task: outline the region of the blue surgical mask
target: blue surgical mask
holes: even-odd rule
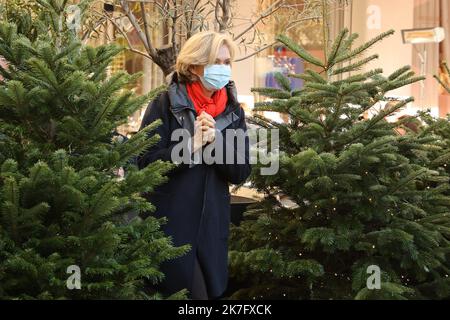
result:
[[[213,90],[218,90],[222,89],[226,85],[227,85],[230,80],[231,76],[231,69],[230,65],[220,64],[209,65],[205,66],[204,71],[204,76],[199,78],[206,89]]]

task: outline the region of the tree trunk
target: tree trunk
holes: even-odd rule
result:
[[[175,70],[176,57],[178,56],[178,48],[174,49],[173,46],[169,46],[161,48],[156,48],[157,55],[153,58],[153,62],[158,65],[161,69],[164,75],[164,77],[167,77],[171,72]]]

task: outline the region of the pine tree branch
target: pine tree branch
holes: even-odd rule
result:
[[[344,39],[348,34],[348,32],[349,32],[347,28],[344,28],[339,34],[332,47],[330,52],[328,56],[328,61],[327,65],[329,69],[331,65],[333,65],[335,59],[337,55],[340,51],[342,43],[343,43]]]
[[[340,63],[358,56],[365,51],[366,51],[375,44],[380,41],[389,36],[390,36],[396,32],[394,30],[390,30],[385,32],[384,32],[372,39],[368,42],[362,45],[356,49],[349,52],[340,56],[336,57],[334,64]]]

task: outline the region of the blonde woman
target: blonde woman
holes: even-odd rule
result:
[[[248,136],[245,136],[244,148],[237,146],[239,139],[227,141],[225,134],[228,129],[246,131],[245,113],[238,102],[235,84],[231,79],[231,67],[236,49],[232,39],[226,34],[208,31],[198,33],[187,40],[181,50],[169,82],[169,88],[161,94],[147,107],[141,128],[160,118],[163,124],[148,136],[157,134],[161,137],[158,143],[138,158],[139,167],[143,168],[157,159],[178,163],[172,158],[173,150],[180,140],[172,141],[172,133],[178,129],[185,129],[189,134],[189,161],[180,163],[168,174],[169,180],[146,197],[156,207],[155,216],[168,218],[168,223],[163,226],[164,231],[172,238],[175,245],[191,244],[191,249],[188,254],[162,265],[161,269],[165,276],[164,280],[155,289],[167,295],[187,287],[191,299],[216,299],[223,295],[227,285],[228,275],[227,264],[230,215],[230,202],[229,183],[238,184],[245,181],[250,173]],[[224,160],[231,151],[234,159],[240,158],[244,160],[224,164],[220,162],[210,164],[194,162],[192,156],[218,140],[218,133],[223,142]]]

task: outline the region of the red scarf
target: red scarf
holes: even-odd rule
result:
[[[228,100],[227,92],[225,87],[221,89],[214,92],[211,98],[207,97],[203,94],[202,85],[200,81],[196,81],[194,82],[186,84],[187,93],[192,101],[197,112],[197,115],[200,115],[203,110],[213,117],[215,117],[220,114],[224,111]]]

